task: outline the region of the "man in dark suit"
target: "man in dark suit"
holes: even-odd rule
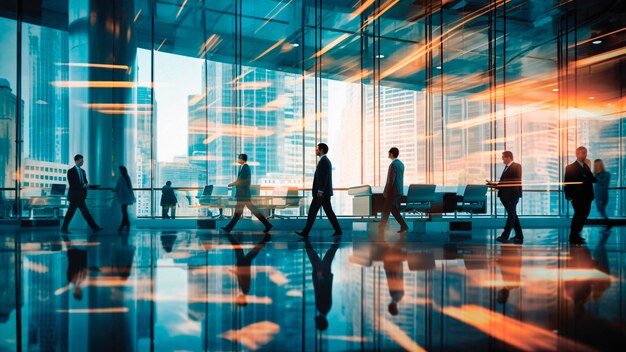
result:
[[[327,316],[332,306],[332,288],[334,275],[332,272],[332,262],[336,253],[340,246],[339,237],[337,237],[322,259],[313,248],[309,239],[305,237],[305,249],[312,266],[312,278],[314,289],[316,307],[319,314],[315,318],[315,325],[318,330],[323,331],[328,328],[328,323]]]
[[[584,238],[579,235],[590,213],[591,204],[594,199],[593,183],[598,182],[588,166],[585,162],[587,155],[587,149],[581,146],[576,149],[576,161],[568,165],[566,168],[564,179],[564,191],[566,199],[571,201],[574,210],[574,214],[571,223],[569,242],[576,244],[581,244],[585,242]]]
[[[505,166],[498,183],[488,182],[489,186],[498,190],[497,194],[501,201],[507,213],[507,220],[502,234],[496,238],[496,241],[504,243],[508,242],[512,228],[515,230],[515,235],[511,240],[516,243],[523,243],[523,234],[520,222],[516,210],[517,205],[522,195],[522,189],[521,185],[522,179],[522,165],[513,161],[513,153],[505,150],[502,154],[502,160]]]
[[[258,209],[252,204],[251,199],[250,187],[251,181],[251,173],[249,165],[247,163],[247,154],[240,154],[238,157],[238,162],[241,166],[236,180],[228,185],[229,187],[236,186],[236,195],[237,203],[234,214],[228,225],[221,229],[227,233],[230,233],[241,217],[245,206],[262,222],[265,227],[263,232],[267,233],[271,230],[272,226]]]
[[[403,193],[403,186],[404,164],[398,159],[399,151],[397,147],[392,147],[389,151],[389,157],[392,161],[389,166],[388,170],[387,179],[383,194],[384,202],[379,230],[384,232],[390,213],[391,213],[400,225],[400,233],[404,233],[408,230],[408,226],[400,214],[399,210]]]
[[[301,236],[306,237],[308,236],[320,207],[322,207],[335,231],[333,236],[341,236],[342,232],[334,212],[331,205],[331,196],[333,195],[332,178],[332,166],[330,161],[326,155],[329,149],[326,144],[321,143],[316,146],[316,155],[320,157],[315,171],[312,190],[313,199],[309,208],[307,222],[305,228],[301,231],[296,233]]]
[[[85,202],[87,195],[88,182],[86,172],[80,167],[84,164],[84,159],[82,155],[79,154],[74,157],[75,167],[70,168],[67,172],[67,178],[69,185],[68,195],[69,207],[64,219],[61,231],[63,233],[70,233],[68,230],[68,226],[75,213],[78,208],[92,230],[94,233],[103,230],[95,222],[88,210]]]

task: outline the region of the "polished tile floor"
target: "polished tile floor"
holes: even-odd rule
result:
[[[528,229],[524,245],[495,243],[496,230],[480,230],[467,235],[409,234],[404,239],[389,231],[384,238],[360,232],[347,233],[340,240],[318,231],[306,242],[284,231],[267,237],[259,233],[234,233],[231,237],[211,231],[132,231],[128,234],[106,233],[94,235],[76,232],[66,236],[47,230],[4,231],[0,238],[0,350],[57,351],[197,351],[262,350],[266,351],[483,350],[626,350],[626,228],[602,229],[598,227],[585,229],[589,244],[570,247],[565,229]]]

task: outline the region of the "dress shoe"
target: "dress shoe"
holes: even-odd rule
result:
[[[408,227],[403,227],[397,232],[400,233],[404,233],[408,231]]]
[[[520,244],[523,243],[524,239],[523,237],[516,236],[510,239],[510,241],[514,243]]]
[[[225,233],[230,234],[231,230],[226,227],[221,227],[221,231],[222,229]]]
[[[502,243],[506,243],[508,242],[508,238],[503,236],[500,236],[495,239],[498,242]]]
[[[295,233],[300,236],[306,238],[309,236],[308,233],[303,232],[305,231],[296,231]]]
[[[335,237],[336,236],[342,236],[343,234],[343,232],[339,231],[335,231],[337,232],[334,232],[331,236]]]
[[[71,232],[69,230],[65,229],[61,229],[60,232],[64,234],[71,234]]]
[[[263,232],[265,233],[269,233],[270,231],[273,227],[274,226],[270,224],[269,226],[266,226]]]
[[[92,230],[93,233],[97,233],[103,230],[104,230],[104,228],[97,226],[99,227],[97,227],[93,229]]]

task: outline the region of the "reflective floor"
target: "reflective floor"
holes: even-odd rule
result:
[[[284,232],[267,237],[259,233],[234,233],[230,237],[211,231],[133,231],[125,235],[109,233],[94,235],[76,232],[64,237],[50,230],[25,230],[1,235],[0,254],[0,350],[75,351],[264,350],[268,351],[367,350],[626,350],[626,228],[614,228],[607,232],[598,227],[585,230],[589,245],[569,246],[566,229],[526,229],[524,245],[494,243],[498,230],[479,230],[470,235],[408,234],[405,239],[390,231],[384,239],[372,234],[353,232],[336,241],[329,233],[314,233],[309,241],[300,241],[297,236]]]

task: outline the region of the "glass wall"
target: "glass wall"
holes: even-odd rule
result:
[[[0,196],[0,217],[27,216],[32,198],[47,193],[54,183],[63,183],[74,154],[96,150],[95,144],[110,137],[114,142],[101,152],[113,155],[111,165],[88,168],[103,189],[111,188],[118,163],[126,163],[137,191],[136,216],[159,216],[160,188],[169,180],[177,190],[180,216],[208,216],[208,210],[199,208],[196,196],[204,185],[226,186],[236,175],[236,154],[247,153],[255,182],[266,195],[276,187],[291,187],[308,197],[316,161],[313,147],[320,142],[329,143],[336,193],[333,201],[339,215],[351,215],[351,200],[345,189],[361,184],[383,187],[388,168],[387,150],[396,145],[406,166],[405,183],[430,183],[462,193],[466,184],[483,184],[485,179],[497,179],[502,171],[501,152],[510,149],[524,168],[522,214],[558,216],[572,213],[561,193],[564,166],[573,161],[576,145],[588,145],[591,159],[602,159],[611,174],[609,216],[626,216],[624,117],[624,30],[611,14],[624,12],[614,2],[510,1],[413,1],[409,0],[317,1],[204,1],[143,0],[127,1],[109,12],[100,1],[41,1],[36,3],[14,0],[0,4]],[[499,217],[505,213],[492,193],[486,214]],[[85,164],[102,162],[91,157]]]

